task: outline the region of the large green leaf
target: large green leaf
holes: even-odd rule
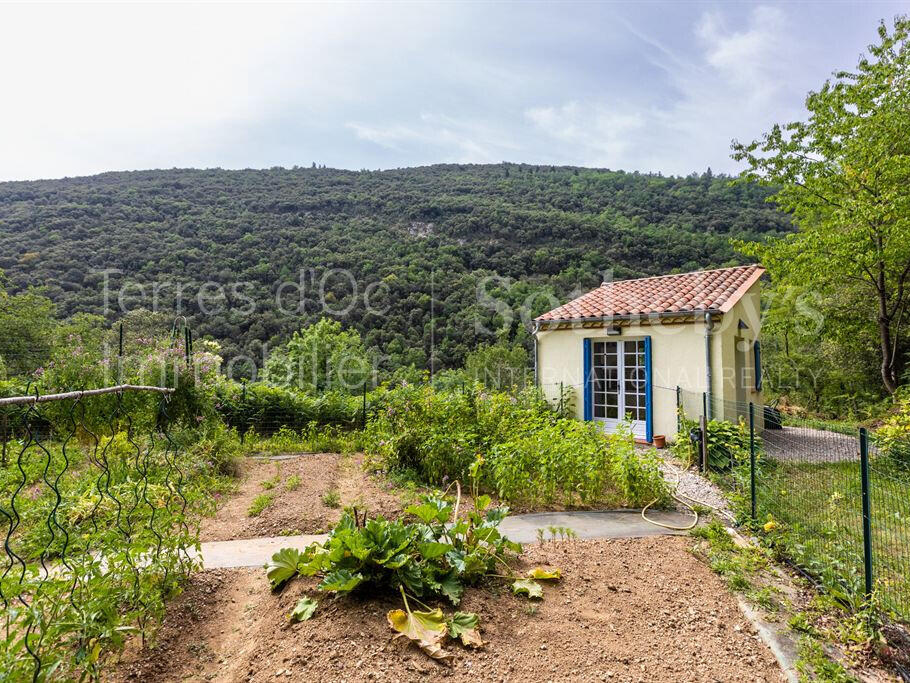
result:
[[[266,564],[266,571],[273,590],[277,590],[298,573],[298,565],[301,559],[301,555],[300,551],[294,548],[284,548],[273,554],[270,562]]]
[[[347,569],[339,569],[327,573],[319,587],[322,590],[336,592],[349,592],[358,586],[364,580],[364,576],[359,573],[354,573]]]
[[[460,550],[452,550],[446,554],[446,559],[451,567],[455,569],[460,573],[464,572],[466,567],[465,564],[465,559],[466,555],[464,551]]]
[[[290,621],[295,622],[305,621],[312,617],[318,605],[318,602],[308,597],[301,597],[298,601],[289,616]]]
[[[390,626],[397,633],[396,637],[406,637],[419,646],[427,655],[444,664],[451,665],[454,658],[453,654],[445,650],[441,644],[448,631],[448,626],[441,610],[437,609],[427,612],[416,611],[412,612],[398,609],[388,612],[387,619]]]
[[[445,522],[449,516],[447,511],[443,517],[443,512],[436,506],[430,503],[426,502],[420,505],[410,505],[405,509],[405,513],[416,517],[426,524],[434,522]]]
[[[451,571],[440,579],[438,590],[450,600],[453,605],[457,605],[460,601],[464,590],[461,580],[457,572]]]
[[[419,544],[418,549],[421,555],[427,560],[431,560],[441,556],[454,548],[450,543],[431,542],[429,543],[423,543]]]
[[[524,594],[531,598],[542,599],[543,595],[541,585],[532,579],[521,579],[514,581],[511,585],[514,594]]]
[[[460,639],[464,645],[476,648],[483,646],[483,642],[479,632],[479,619],[476,613],[468,613],[457,611],[448,623],[448,632],[451,637],[455,639]]]
[[[366,540],[362,534],[355,532],[350,532],[343,537],[342,541],[346,549],[356,558],[361,561],[366,559],[371,553],[372,548],[368,544]]]

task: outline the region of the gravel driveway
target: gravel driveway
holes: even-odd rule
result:
[[[812,463],[837,462],[859,460],[859,438],[835,432],[805,427],[784,426],[781,430],[764,430],[761,435],[765,453],[769,456],[779,460],[808,462]],[[870,454],[875,455],[877,451],[872,443],[870,446]]]

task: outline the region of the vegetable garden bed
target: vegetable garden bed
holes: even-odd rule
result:
[[[683,536],[605,541],[558,541],[528,547],[515,568],[523,571],[542,564],[557,564],[563,571],[561,582],[545,584],[542,602],[513,595],[506,584],[467,589],[460,609],[479,614],[485,646],[477,651],[453,647],[456,657],[451,669],[435,662],[415,647],[394,639],[384,615],[402,604],[398,594],[329,598],[315,589],[318,579],[300,578],[279,595],[271,592],[262,570],[212,570],[195,575],[186,592],[171,604],[155,649],[128,649],[110,680],[203,681],[284,680],[358,681],[362,680],[417,681],[432,675],[454,680],[596,681],[685,680],[764,681],[782,680],[772,654],[754,634],[721,580],[690,552],[692,540]],[[287,617],[300,597],[321,597],[320,608],[309,621],[291,623]]]

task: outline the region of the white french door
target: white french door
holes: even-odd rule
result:
[[[647,430],[647,378],[645,340],[640,340],[592,341],[592,392],[593,420],[601,422],[608,431],[613,431],[622,420],[629,421],[633,434],[638,438],[645,439]]]

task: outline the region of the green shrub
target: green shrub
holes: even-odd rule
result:
[[[316,423],[311,423],[298,431],[283,425],[278,431],[268,436],[261,436],[254,430],[249,431],[244,435],[243,449],[250,453],[271,453],[276,454],[298,452],[322,452],[341,453],[354,451],[358,442],[357,433],[339,426],[321,426]]]
[[[885,419],[873,437],[876,444],[887,456],[900,463],[910,466],[910,392],[902,391],[896,399],[894,412]]]
[[[271,386],[263,383],[253,383],[242,385],[235,382],[223,382],[215,389],[214,407],[225,422],[243,432],[253,429],[260,434],[269,435],[284,427],[294,430],[301,430],[311,424],[324,425],[353,426],[362,418],[362,397],[332,391],[315,397],[294,389]]]
[[[439,391],[427,386],[404,385],[383,391],[363,436],[369,465],[390,471],[413,471],[423,481],[434,486],[445,486],[454,480],[475,483],[479,489],[497,493],[503,500],[530,503],[592,504],[607,501],[639,506],[655,500],[666,501],[667,491],[653,456],[636,453],[631,434],[626,428],[613,435],[604,435],[595,424],[560,417],[538,392],[529,389],[515,396],[483,391],[478,384],[463,391]]]
[[[726,471],[738,463],[749,459],[750,437],[748,425],[742,422],[735,423],[722,420],[713,419],[707,422],[707,446],[709,466],[712,470]],[[682,417],[680,424],[680,429],[671,450],[689,467],[701,459],[696,446],[690,439],[690,430],[699,428],[698,422]],[[760,437],[756,436],[756,448],[760,447]]]

